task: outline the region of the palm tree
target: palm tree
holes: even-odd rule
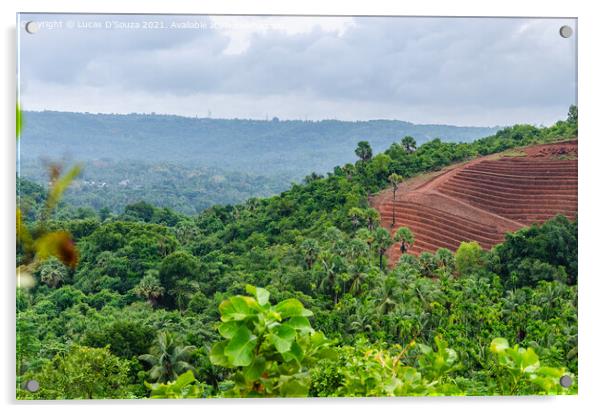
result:
[[[393,192],[393,212],[392,227],[395,225],[396,221],[396,207],[395,209],[396,203],[395,205],[396,197],[396,193],[398,189],[399,185],[403,180],[402,176],[399,175],[395,173],[392,173],[388,178],[388,179],[392,186]]]
[[[55,288],[65,281],[68,274],[67,269],[57,258],[51,257],[42,263],[40,273],[40,280],[51,288]]]
[[[159,279],[159,272],[156,270],[148,270],[145,275],[134,289],[134,293],[139,296],[147,300],[149,304],[153,307],[157,305],[158,300],[164,295],[165,289],[161,285]]]
[[[349,292],[354,295],[358,295],[362,292],[362,288],[363,284],[367,281],[368,277],[367,270],[367,266],[360,262],[352,265],[349,268],[350,278],[351,282]]]
[[[370,332],[373,330],[372,321],[374,319],[374,315],[361,306],[356,306],[356,312],[349,317],[349,328],[350,332],[357,333]]]
[[[151,367],[149,371],[149,377],[152,381],[164,383],[176,380],[179,375],[194,368],[188,362],[192,354],[197,348],[193,346],[182,346],[177,343],[172,334],[162,330],[158,335],[155,343],[151,349],[151,353],[139,356],[139,359],[149,364]]]
[[[373,208],[369,208],[366,212],[366,217],[369,231],[373,231],[376,226],[376,225],[380,220],[380,215],[378,211],[377,210]]]
[[[354,238],[349,240],[346,251],[348,259],[355,260],[359,258],[367,256],[369,249],[367,242],[359,238]]]
[[[401,140],[402,145],[407,153],[415,152],[417,144],[414,138],[410,136],[406,136]]]
[[[400,242],[400,250],[403,255],[415,242],[414,236],[412,232],[409,228],[405,227],[400,227],[396,232],[394,238],[395,242]]]
[[[300,249],[304,259],[307,269],[311,269],[319,254],[320,250],[319,244],[315,239],[307,238],[300,245]]]
[[[338,302],[339,282],[341,281],[342,267],[344,267],[343,259],[339,256],[334,254],[329,251],[324,251],[319,257],[325,275],[320,284],[321,288],[326,291],[330,291],[333,297],[335,306]]]
[[[365,218],[365,213],[363,209],[356,207],[352,207],[349,211],[348,215],[354,228],[357,228],[360,224]]]
[[[378,250],[379,256],[379,264],[381,271],[383,268],[383,257],[386,251],[393,243],[392,239],[389,232],[383,228],[378,228],[375,233],[374,240]]]
[[[368,141],[360,141],[355,151],[355,153],[363,162],[370,160],[372,157],[372,149]]]
[[[439,248],[435,254],[435,258],[438,267],[446,270],[454,268],[455,264],[454,257],[453,253],[449,249],[445,248]]]
[[[398,305],[398,286],[396,280],[392,277],[383,278],[377,292],[377,300],[378,304],[377,309],[380,314],[385,315],[393,311]]]

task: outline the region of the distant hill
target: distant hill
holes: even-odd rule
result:
[[[22,159],[46,157],[57,158],[66,155],[75,160],[107,159],[120,160],[143,160],[147,162],[174,162],[206,167],[218,167],[223,170],[268,175],[283,173],[300,179],[313,171],[321,173],[329,171],[335,166],[355,161],[354,150],[359,140],[369,140],[376,154],[407,135],[413,136],[419,144],[436,137],[446,141],[469,142],[478,138],[494,134],[499,128],[473,127],[461,127],[445,125],[420,125],[394,120],[377,120],[352,122],[332,120],[314,121],[287,120],[282,122],[275,118],[270,121],[235,119],[190,118],[170,115],[137,114],[121,115],[42,111],[44,112],[24,112],[25,126],[20,143]]]

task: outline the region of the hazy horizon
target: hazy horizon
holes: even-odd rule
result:
[[[22,108],[23,113],[33,112],[31,113],[51,112],[81,114],[96,115],[117,115],[126,116],[130,115],[149,116],[172,116],[190,119],[232,120],[272,122],[276,117],[278,121],[319,122],[327,121],[346,122],[371,122],[380,121],[403,122],[414,125],[427,126],[433,125],[440,126],[467,127],[501,128],[513,125],[480,125],[460,124],[442,123],[438,122],[432,123],[425,123],[415,122],[411,120],[394,118],[347,119],[339,119],[334,117],[317,119],[285,118],[274,116],[259,118],[227,117],[222,117],[202,115],[189,115],[174,113],[148,112],[98,112],[86,111],[64,110],[56,110],[48,108],[33,110]],[[552,124],[559,120],[563,120],[566,116],[564,116],[549,124]],[[528,123],[537,126],[542,124]],[[567,113],[569,108],[567,106]]]

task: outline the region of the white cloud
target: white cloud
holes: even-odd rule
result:
[[[550,123],[564,116],[569,105],[575,102],[576,88],[575,38],[562,39],[557,31],[561,24],[574,24],[572,20],[545,19],[374,18],[260,17],[239,16],[152,17],[156,19],[203,22],[205,29],[127,31],[103,30],[72,31],[64,30],[21,36],[22,94],[24,107],[32,109],[83,110],[94,112],[155,112],[205,116],[210,109],[215,117],[263,118],[266,114],[283,118],[328,118],[351,119],[393,118],[418,122],[486,125],[519,123]],[[151,16],[123,16],[119,18],[145,22]]]

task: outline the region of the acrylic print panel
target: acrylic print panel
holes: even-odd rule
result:
[[[18,19],[18,64],[17,347],[17,399],[67,399],[494,395],[577,394],[577,169],[576,18],[507,18],[19,14]]]

